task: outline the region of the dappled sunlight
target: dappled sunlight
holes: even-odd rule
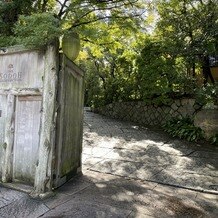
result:
[[[47,206],[52,209],[49,213],[50,216],[56,216],[61,211],[63,211],[65,215],[72,213],[72,211],[84,211],[87,215],[94,210],[103,217],[107,217],[107,214],[111,214],[112,217],[190,217],[210,217],[211,214],[216,215],[217,201],[217,196],[215,195],[205,194],[180,188],[168,186],[146,181],[140,181],[133,178],[117,176],[112,174],[107,174],[100,172],[96,172],[92,170],[84,170],[82,176],[78,176],[72,179],[67,183],[56,191],[56,194],[51,198],[44,201]],[[115,164],[111,163],[111,168],[115,167]],[[124,165],[121,166],[125,169]],[[96,215],[95,217],[100,217]]]
[[[211,197],[211,202],[207,207],[202,204],[202,201],[206,199],[201,196],[201,201],[197,196],[196,192],[191,191],[183,189],[173,188],[168,186],[158,185],[158,186],[154,184],[149,182],[143,183],[142,182],[130,179],[126,180],[121,177],[90,171],[85,171],[84,174],[85,178],[90,182],[90,186],[84,191],[79,193],[75,196],[75,199],[79,198],[81,202],[82,201],[88,201],[92,199],[92,202],[99,203],[106,205],[110,205],[112,208],[115,207],[121,209],[130,210],[133,217],[137,217],[137,213],[141,217],[148,215],[158,217],[163,217],[176,216],[186,217],[188,216],[193,217],[206,216],[208,207],[209,206],[209,211],[213,209],[213,212],[215,212],[216,204],[216,199],[213,197]]]
[[[84,132],[84,144],[83,153],[85,157],[83,160],[84,168],[93,171],[100,172],[119,176],[129,178],[137,179],[143,181],[151,181],[156,183],[172,185],[191,189],[214,191],[215,186],[211,186],[217,181],[218,171],[217,172],[218,164],[216,156],[211,156],[214,158],[205,158],[203,154],[208,155],[209,156],[212,151],[210,147],[205,149],[200,145],[195,144],[180,140],[173,139],[164,133],[159,131],[154,131],[136,126],[128,122],[123,122],[107,118],[97,114],[90,113],[86,113],[85,121],[85,125],[91,124],[89,130]]]
[[[133,192],[127,191],[126,190],[121,193],[119,193],[112,195],[112,199],[115,200],[124,202],[127,201],[131,202],[133,200],[129,197],[132,196],[130,197],[134,196],[134,193]]]

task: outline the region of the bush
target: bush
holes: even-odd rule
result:
[[[170,120],[166,122],[167,123],[163,125],[164,130],[174,137],[178,137],[181,139],[186,139],[189,141],[193,141],[195,142],[201,139],[203,139],[203,132],[199,127],[195,127],[192,119],[188,117],[184,117],[186,118],[173,118]]]
[[[213,105],[217,105],[218,103],[218,97],[217,99],[218,93],[218,83],[214,83],[216,84],[207,84],[206,86],[202,87],[197,90],[196,91],[196,103],[202,106],[208,105],[207,106]]]
[[[146,103],[151,104],[162,105],[166,105],[171,103],[173,99],[190,96],[193,96],[196,85],[195,79],[191,76],[187,74],[186,70],[185,62],[184,58],[174,56],[166,45],[163,41],[149,38],[145,39],[145,45],[136,61],[137,65],[137,80],[140,90],[142,98]]]

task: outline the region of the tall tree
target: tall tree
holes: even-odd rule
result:
[[[105,22],[114,22],[116,19],[116,23],[121,25],[124,23],[131,23],[133,18],[135,22],[139,22],[142,16],[145,12],[146,5],[140,0],[111,0],[107,1],[97,0],[36,0],[25,0],[21,1],[17,0],[0,0],[0,25],[4,27],[0,29],[2,35],[7,35],[13,33],[13,25],[17,22],[19,15],[29,15],[33,13],[39,13],[48,12],[53,13],[55,17],[62,21],[63,28],[76,28],[80,26],[84,26],[101,20]]]
[[[158,4],[158,11],[160,18],[157,27],[157,34],[164,39],[166,43],[171,50],[171,54],[184,57],[186,61],[187,68],[191,74],[190,68],[194,77],[195,74],[196,63],[200,63],[205,74],[205,78],[211,76],[210,73],[207,59],[209,55],[216,53],[218,49],[218,5],[216,0],[172,0],[166,1],[160,0]]]

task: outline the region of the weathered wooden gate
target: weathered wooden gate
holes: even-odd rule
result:
[[[83,72],[74,64],[68,59],[62,55],[60,64],[62,70],[60,74],[59,81],[59,91],[58,98],[59,106],[57,124],[57,132],[56,167],[55,166],[56,172],[54,173],[55,183],[56,187],[62,184],[67,180],[81,168],[82,136],[83,117],[83,113],[80,112],[83,110],[83,94],[84,96],[83,89]]]
[[[64,183],[81,169],[82,122],[83,118],[83,92],[84,88],[83,73],[78,67],[64,56],[59,54],[56,46],[49,46],[45,51],[39,50],[31,50],[12,48],[0,53],[0,164],[1,162],[0,174],[3,182],[12,182],[16,181],[33,185],[36,193],[41,193],[52,190],[52,188],[57,187]]]

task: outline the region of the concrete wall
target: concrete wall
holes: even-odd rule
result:
[[[214,134],[218,134],[218,110],[217,108],[215,109],[204,109],[200,111],[196,114],[194,122],[195,126],[199,127],[204,131],[206,140],[207,139],[210,139],[210,137],[216,135]]]

